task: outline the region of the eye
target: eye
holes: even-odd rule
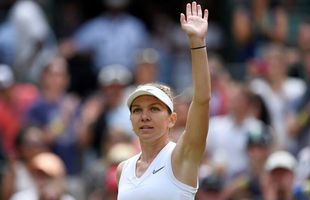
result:
[[[161,110],[158,108],[158,107],[152,106],[151,109],[152,112],[156,112]]]
[[[131,112],[134,113],[139,113],[143,110],[140,108],[133,108]]]

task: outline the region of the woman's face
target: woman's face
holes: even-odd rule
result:
[[[286,76],[287,72],[287,66],[285,60],[285,58],[279,50],[275,49],[272,49],[268,51],[265,59],[266,61],[266,74],[268,79],[273,80],[278,77]]]
[[[57,92],[61,93],[65,91],[68,85],[69,81],[67,66],[60,60],[55,60],[43,73],[42,79],[42,83],[45,89],[49,89],[48,90]]]
[[[131,112],[131,117],[130,117],[134,131],[137,135],[141,141],[149,142],[154,141],[160,138],[168,138],[168,133],[170,128],[174,125],[176,118],[175,113],[171,114],[168,113],[168,109],[166,105],[158,99],[156,97],[144,95],[136,98],[132,103]]]

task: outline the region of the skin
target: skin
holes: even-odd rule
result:
[[[186,126],[184,132],[180,137],[172,154],[172,167],[175,177],[180,181],[190,186],[197,187],[198,170],[205,148],[208,130],[209,108],[210,95],[211,91],[210,82],[210,76],[207,58],[207,52],[205,47],[199,49],[191,50],[192,65],[193,95],[192,101],[188,113]],[[135,132],[139,138],[142,152],[141,156],[136,165],[136,175],[141,177],[162,148],[169,142],[169,129],[172,128],[177,118],[176,113],[169,114],[166,106],[159,100],[151,96],[141,96],[133,100],[131,112],[131,121]],[[205,38],[208,28],[208,10],[202,11],[201,6],[194,2],[186,4],[186,14],[181,13],[180,18],[181,27],[188,37],[190,48],[204,46],[205,44]],[[119,180],[123,165],[123,162],[118,166],[117,173],[117,179]]]
[[[50,101],[54,101],[58,100],[59,97],[62,96],[66,89],[69,83],[69,78],[67,69],[67,65],[64,59],[60,58],[56,57],[58,58],[53,59],[50,64],[46,67],[41,76],[41,78],[42,92],[46,99]]]
[[[280,168],[276,168],[269,173],[265,175],[263,179],[262,186],[264,199],[269,200],[279,199],[288,200],[294,200],[293,196],[292,191],[294,176],[293,172],[289,170]]]

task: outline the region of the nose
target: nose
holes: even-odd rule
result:
[[[141,115],[141,121],[149,121],[151,119],[148,111],[143,111]]]

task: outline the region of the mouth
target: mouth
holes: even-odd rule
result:
[[[141,130],[151,130],[154,128],[152,126],[144,125],[139,128]]]

